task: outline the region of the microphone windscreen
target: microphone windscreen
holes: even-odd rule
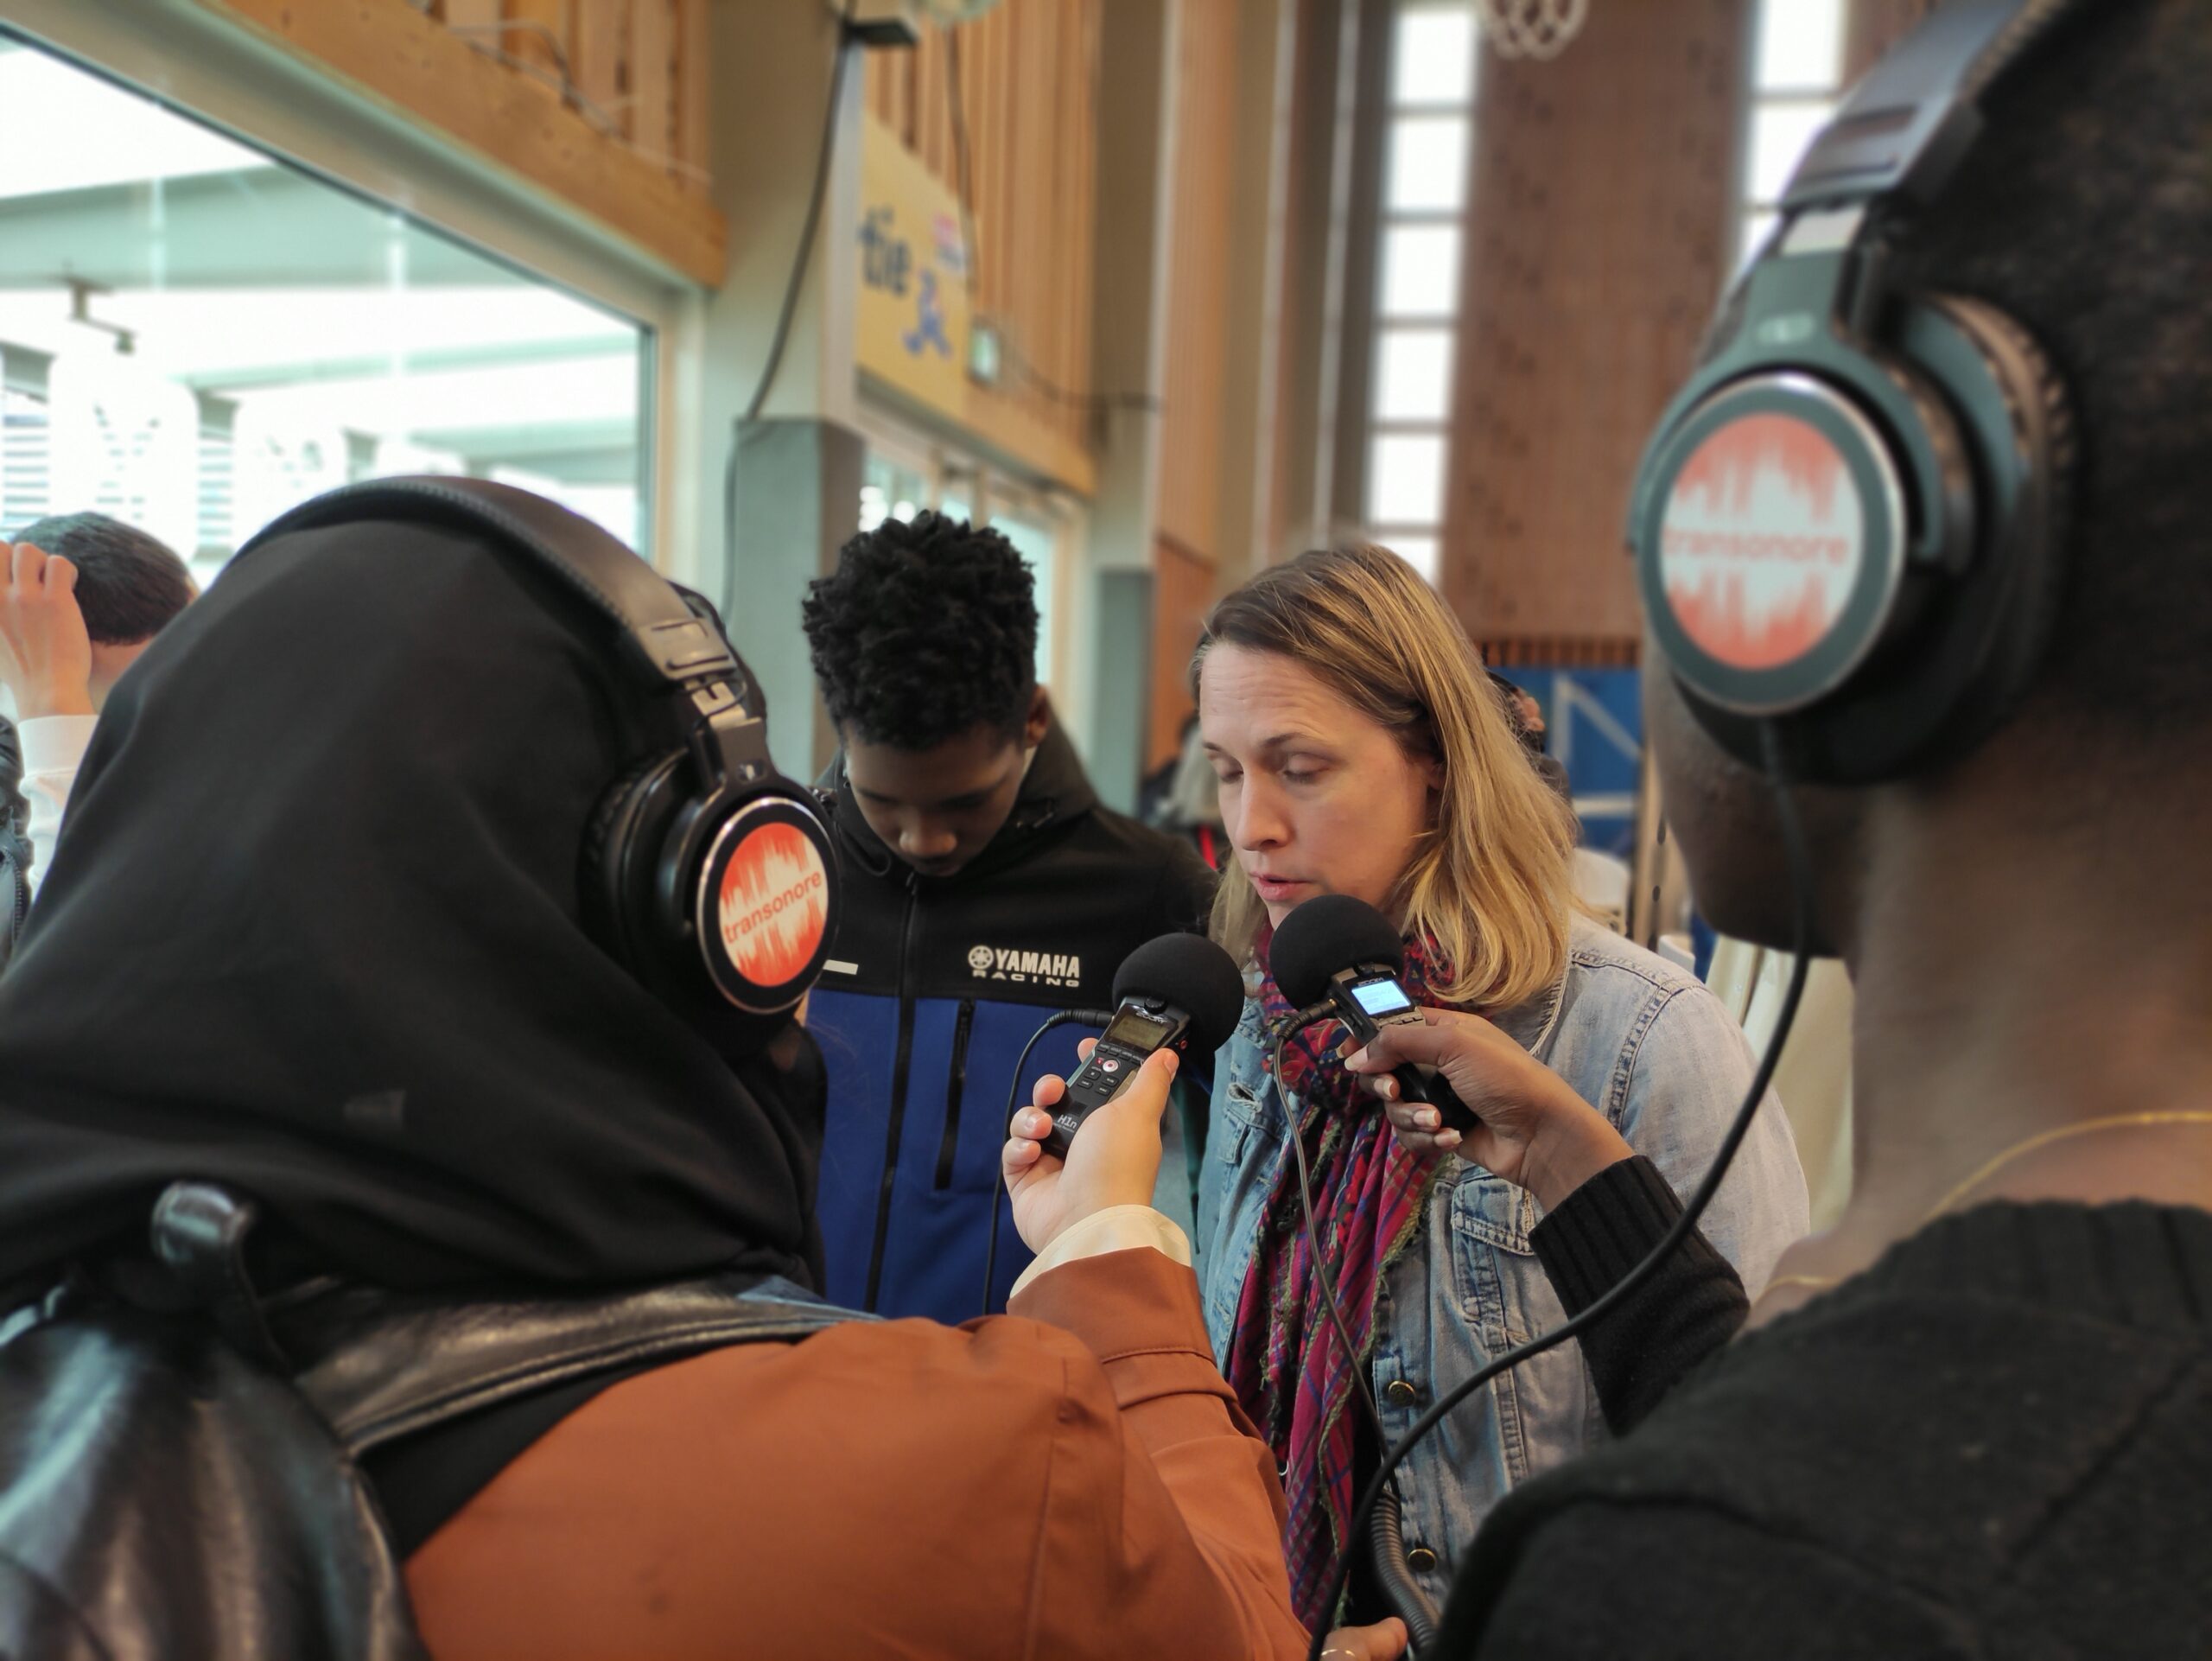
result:
[[[1302,1009],[1321,1001],[1332,976],[1357,965],[1387,965],[1395,975],[1403,968],[1403,946],[1396,930],[1377,909],[1357,899],[1340,893],[1319,895],[1295,907],[1274,932],[1268,962],[1276,984],[1291,1004]]]
[[[1177,933],[1159,937],[1137,948],[1123,962],[1116,977],[1113,990],[1116,1002],[1135,996],[1163,1000],[1190,1014],[1190,1045],[1198,1053],[1209,1054],[1219,1049],[1235,1031],[1244,1003],[1243,981],[1236,964],[1224,948],[1201,935]]]

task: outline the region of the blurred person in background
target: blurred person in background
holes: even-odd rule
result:
[[[1488,676],[1503,700],[1516,735],[1529,751],[1536,769],[1548,786],[1572,805],[1572,791],[1565,766],[1548,752],[1548,729],[1541,705],[1534,694],[1493,670]]]
[[[96,512],[44,518],[23,528],[13,546],[0,543],[0,685],[8,692],[18,735],[20,778],[0,777],[0,793],[19,790],[29,804],[21,832],[27,842],[29,888],[35,894],[60,826],[71,787],[100,710],[118,678],[199,591],[183,560],[160,541],[136,527]]]
[[[1141,815],[1148,825],[1190,842],[1210,870],[1219,871],[1229,854],[1226,831],[1221,819],[1217,780],[1205,750],[1195,710],[1184,727],[1179,751],[1154,777],[1149,802]]]

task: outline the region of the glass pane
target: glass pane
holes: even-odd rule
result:
[[[1434,536],[1384,532],[1376,539],[1411,564],[1433,586],[1439,576],[1440,551],[1439,539]]]
[[[652,346],[650,331],[445,239],[398,213],[334,188],[35,48],[0,38],[0,105],[41,139],[0,147],[0,349],[10,365],[7,424],[38,433],[37,454],[11,441],[0,474],[0,536],[45,512],[101,510],[136,523],[192,561],[204,581],[265,520],[321,489],[386,472],[461,473],[527,484],[634,542],[642,534],[640,482],[649,475],[639,395]]]
[[[1457,314],[1459,303],[1460,228],[1447,224],[1391,226],[1383,234],[1382,311],[1384,316],[1450,316]]]
[[[1758,105],[1753,115],[1747,194],[1753,202],[1768,203],[1778,200],[1799,160],[1829,118],[1834,105],[1830,100]]]
[[[1022,557],[1033,576],[1037,611],[1036,675],[1039,683],[1050,686],[1052,670],[1052,621],[1057,595],[1057,537],[1048,524],[1018,517],[1003,516],[994,519],[993,525],[1007,538]]]
[[[1773,211],[1759,209],[1746,213],[1742,220],[1736,264],[1739,270],[1757,254],[1772,232],[1779,216]]]
[[[1441,522],[1446,440],[1443,435],[1387,433],[1376,435],[1371,442],[1367,518],[1373,521],[1428,525]]]
[[[888,518],[905,522],[913,519],[926,495],[927,483],[922,474],[872,450],[865,460],[857,529],[863,532],[874,530]]]
[[[1459,208],[1464,198],[1470,124],[1464,116],[1402,118],[1392,124],[1387,207],[1396,211],[1448,211]]]
[[[1448,419],[1454,338],[1452,329],[1387,329],[1380,334],[1375,418],[1379,421],[1441,421]]]
[[[1471,100],[1476,37],[1471,6],[1410,7],[1401,12],[1397,23],[1392,98],[1395,104],[1464,104]]]
[[[1756,86],[1762,91],[1834,88],[1840,79],[1843,15],[1842,0],[1764,0],[1760,9],[1759,39]]]

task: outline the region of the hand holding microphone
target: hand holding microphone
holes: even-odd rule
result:
[[[1403,949],[1396,930],[1377,909],[1352,896],[1329,894],[1296,907],[1275,932],[1270,964],[1284,996],[1303,1009],[1325,1010],[1345,1029],[1352,1052],[1345,1062],[1385,1104],[1385,1111],[1402,1144],[1421,1155],[1452,1152],[1533,1192],[1548,1208],[1596,1172],[1633,1151],[1610,1122],[1508,1035],[1481,1017],[1417,1006],[1402,983]]]
[[[1599,1172],[1634,1152],[1611,1122],[1509,1035],[1482,1017],[1445,1009],[1422,1009],[1420,1021],[1384,1026],[1366,1047],[1346,1058],[1347,1070],[1367,1077],[1401,1142],[1416,1153],[1451,1151],[1531,1192],[1549,1210]],[[1403,1099],[1394,1070],[1408,1063],[1433,1067],[1475,1117],[1471,1128],[1458,1131],[1443,1125],[1435,1107]]]

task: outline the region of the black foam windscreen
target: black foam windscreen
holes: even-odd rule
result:
[[[1133,951],[1117,971],[1113,989],[1116,1002],[1134,996],[1165,1001],[1191,1015],[1191,1047],[1205,1055],[1218,1050],[1236,1030],[1244,1000],[1243,981],[1235,962],[1221,946],[1200,935],[1177,933],[1158,937]]]
[[[1274,933],[1268,965],[1278,987],[1291,1004],[1303,1009],[1325,998],[1331,977],[1357,965],[1385,965],[1395,974],[1403,968],[1403,946],[1396,930],[1377,909],[1351,895],[1332,894],[1316,896],[1294,907]]]

